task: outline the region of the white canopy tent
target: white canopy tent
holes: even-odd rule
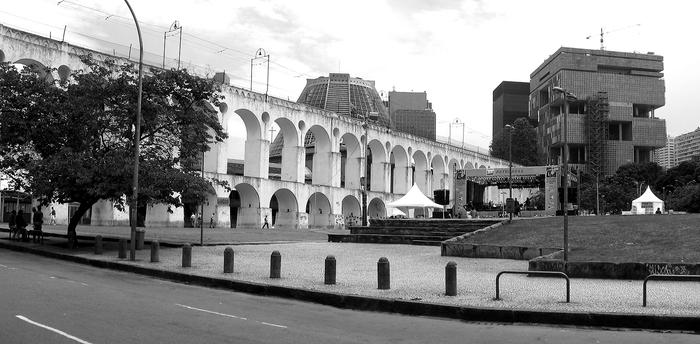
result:
[[[391,217],[394,216],[408,216],[404,212],[397,208],[391,207],[386,207],[387,212],[387,216]]]
[[[638,198],[632,201],[632,206],[631,213],[636,215],[639,214],[655,214],[657,209],[663,213],[665,210],[664,205],[664,201],[660,200],[651,190],[649,186],[648,186],[645,192]]]
[[[393,202],[388,203],[387,206],[388,207],[398,208],[405,213],[408,214],[408,209],[412,209],[419,208],[423,209],[428,208],[443,208],[443,206],[434,202],[424,195],[417,185],[418,184],[414,184],[408,192],[401,198]]]

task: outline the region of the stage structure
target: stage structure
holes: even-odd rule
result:
[[[485,195],[486,188],[490,186],[497,186],[499,190],[508,189],[509,181],[509,168],[494,168],[490,169],[465,169],[456,171],[453,186],[455,204],[453,210],[454,216],[467,217],[467,208],[490,202]],[[563,194],[561,186],[560,166],[530,166],[528,167],[513,167],[512,172],[512,189],[537,188],[544,194],[545,200],[542,215],[551,216],[561,213]],[[577,174],[569,171],[569,204],[566,208],[570,211],[576,209],[578,178]],[[524,200],[519,200],[521,204]]]

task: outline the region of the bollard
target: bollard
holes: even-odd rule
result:
[[[144,248],[145,230],[141,229],[137,230],[136,230],[135,234],[136,240],[136,244],[135,249],[137,250],[141,250]]]
[[[324,283],[325,284],[329,285],[336,284],[336,260],[334,256],[330,255],[328,256],[327,256],[325,260]]]
[[[281,278],[281,255],[279,251],[273,251],[271,255],[270,272],[270,278]]]
[[[150,260],[152,263],[157,262],[159,262],[159,243],[157,240],[153,240],[151,243],[150,248],[151,246],[151,260]]]
[[[378,271],[378,289],[390,289],[390,263],[386,257],[381,257],[377,263]]]
[[[127,245],[127,240],[122,238],[123,239],[119,239],[118,258],[123,259],[127,258],[126,257]]]
[[[232,248],[230,247],[226,247],[224,251],[224,273],[233,273],[234,269],[234,252]]]
[[[182,267],[191,267],[191,263],[192,249],[191,245],[188,243],[183,245],[182,250]]]
[[[445,270],[445,295],[450,296],[457,296],[457,265],[455,261],[451,261],[446,264]]]
[[[101,235],[97,235],[95,238],[95,241],[94,254],[99,255],[101,255],[103,252],[103,248],[102,237]]]

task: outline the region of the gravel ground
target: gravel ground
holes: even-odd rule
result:
[[[146,249],[137,253],[137,261],[119,260],[113,246],[100,257],[84,251],[78,254],[93,259],[107,260],[213,277],[349,294],[465,306],[553,311],[600,312],[700,316],[700,284],[696,282],[676,282],[652,281],[648,283],[648,307],[642,307],[642,281],[625,280],[571,279],[571,303],[565,303],[565,283],[563,279],[528,277],[521,275],[502,275],[501,280],[501,301],[494,301],[496,273],[505,270],[527,270],[527,261],[496,259],[477,259],[440,256],[440,247],[399,245],[304,242],[280,244],[234,246],[235,265],[233,274],[223,274],[223,253],[225,246],[192,247],[192,268],[181,268],[181,249],[161,248],[160,263],[149,263],[150,251]],[[444,267],[450,260],[457,263],[458,295],[454,297],[444,296]],[[390,260],[391,278],[391,290],[377,290],[377,262],[380,257],[386,257]],[[337,263],[337,285],[323,285],[324,260],[327,255],[335,256]],[[269,279],[270,254],[276,249],[282,256],[282,279]]]

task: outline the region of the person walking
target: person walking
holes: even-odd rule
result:
[[[54,208],[52,206],[50,216],[50,225],[56,225],[56,212]]]
[[[10,230],[10,240],[15,239],[17,238],[18,230],[17,232],[16,219],[16,211],[12,210],[9,217],[9,225],[8,223]]]
[[[195,228],[196,226],[196,222],[195,224],[196,218],[196,214],[193,212],[190,217],[191,225],[191,227]]]
[[[265,229],[267,227],[269,230],[269,226],[268,217],[266,214],[264,218],[264,223],[261,229]]]
[[[215,212],[213,212],[210,218],[210,221],[209,228],[215,228],[215,221],[214,223]]]

